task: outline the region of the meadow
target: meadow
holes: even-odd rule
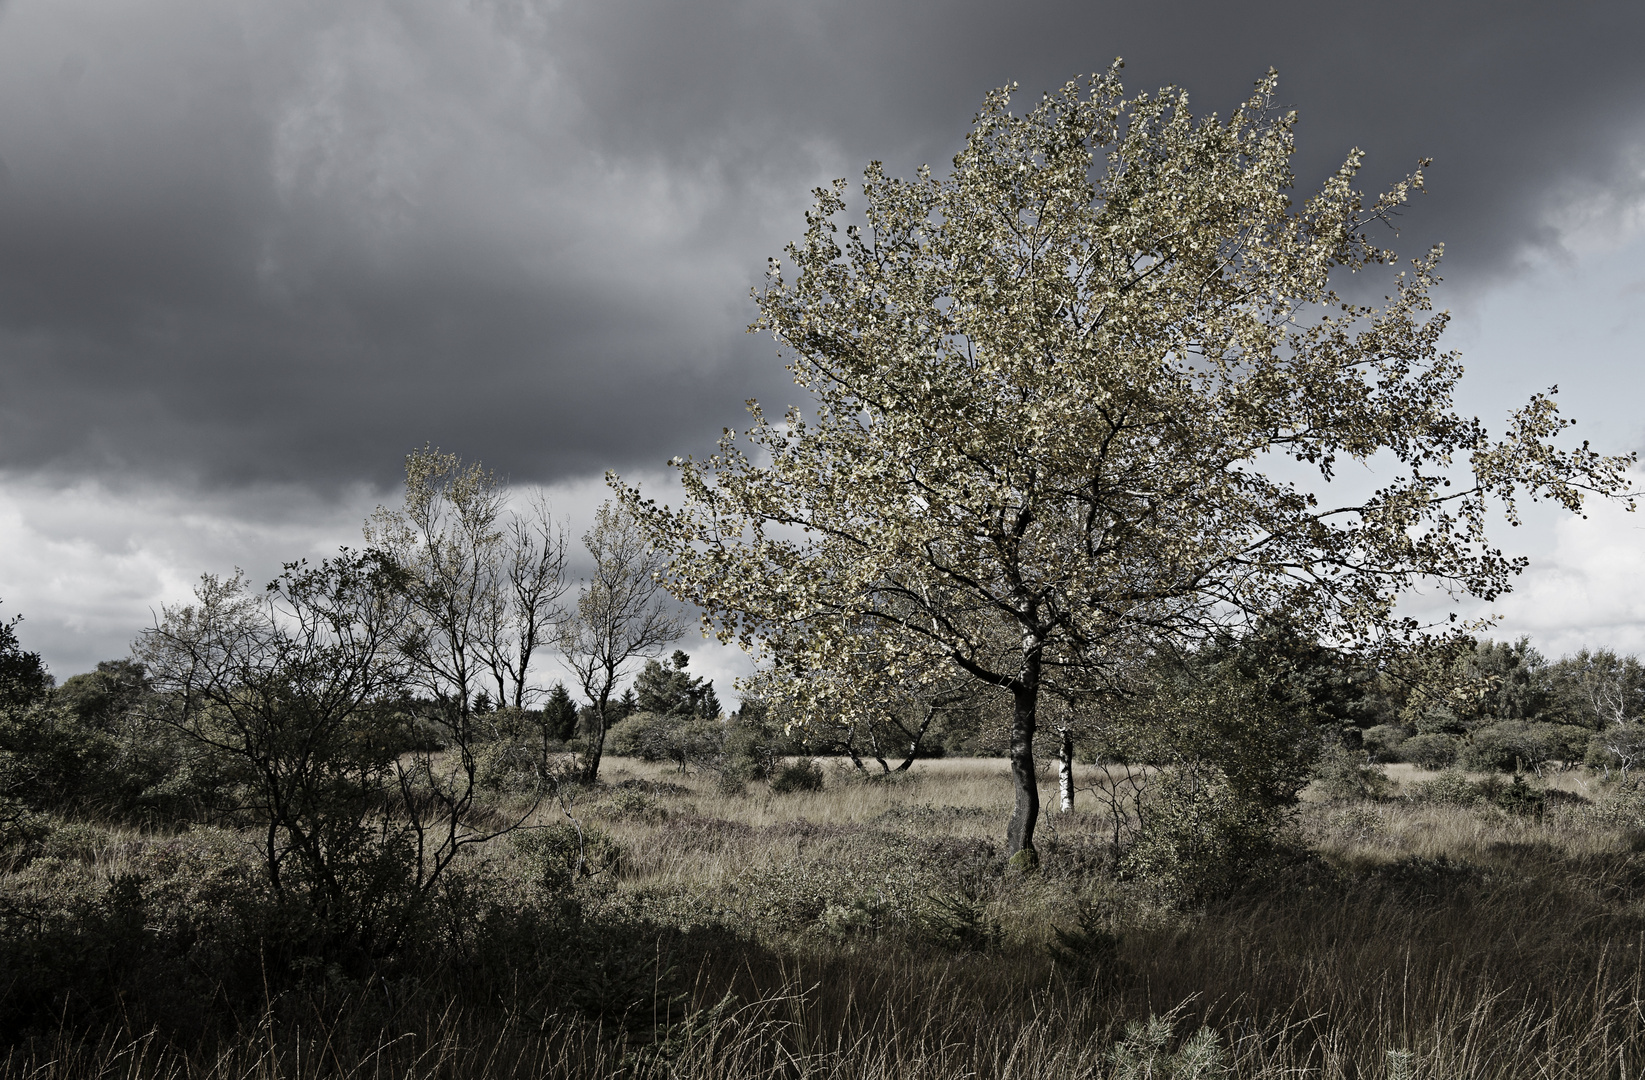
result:
[[[711,1077],[1630,1077],[1645,1067],[1645,791],[1577,769],[1533,782],[1537,803],[1507,811],[1469,779],[1394,764],[1381,797],[1331,800],[1310,789],[1292,822],[1287,853],[1230,896],[1190,906],[1113,873],[1108,820],[1094,798],[1108,774],[1082,766],[1075,812],[1057,813],[1049,775],[1037,872],[1006,870],[1001,832],[1010,792],[998,759],[920,760],[908,774],[868,781],[830,765],[821,790],[774,794],[763,783],[728,789],[715,774],[613,758],[601,784],[539,809],[541,824],[473,854],[442,894],[439,918],[418,955],[376,968],[281,955],[265,911],[237,908],[248,881],[242,837],[203,827],[172,834],[62,822],[31,859],[15,861],[0,883],[13,1036],[0,1068],[8,1080],[101,1077],[322,1078]],[[585,837],[579,852],[567,847],[568,809]],[[30,979],[41,996],[18,1002]]]

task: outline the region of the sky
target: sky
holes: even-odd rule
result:
[[[811,188],[881,159],[894,175],[948,163],[987,90],[1015,82],[1027,100],[1123,56],[1128,90],[1184,85],[1196,109],[1227,113],[1271,65],[1280,72],[1280,99],[1298,110],[1298,187],[1313,187],[1355,146],[1367,152],[1363,186],[1385,188],[1430,156],[1429,188],[1398,221],[1402,253],[1447,245],[1439,301],[1455,315],[1448,341],[1469,367],[1460,404],[1499,429],[1508,409],[1555,382],[1578,435],[1609,453],[1645,447],[1645,63],[1645,4],[1392,1],[1378,4],[1174,2],[868,2],[864,0],[0,0],[0,615],[24,614],[19,636],[63,677],[115,656],[204,570],[269,577],[281,562],[355,543],[373,506],[394,503],[404,453],[429,442],[488,464],[522,490],[543,488],[577,533],[588,526],[608,468],[666,491],[668,457],[705,451],[751,397],[777,408],[794,398],[773,342],[745,333],[767,259],[800,234]],[[1645,517],[1597,506],[1586,520],[1536,513],[1500,542],[1533,560],[1514,595],[1478,611],[1554,655],[1586,645],[1645,651]],[[724,679],[741,669],[737,658],[688,640],[700,670]]]

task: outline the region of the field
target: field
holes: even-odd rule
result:
[[[58,829],[40,856],[3,878],[8,956],[38,965],[9,977],[43,979],[63,1000],[19,1030],[2,1068],[7,1078],[180,1076],[239,1078],[616,1076],[747,1077],[1630,1077],[1645,1069],[1645,795],[1576,770],[1535,781],[1540,804],[1519,814],[1405,765],[1389,767],[1395,789],[1379,798],[1328,802],[1312,791],[1296,815],[1290,852],[1232,897],[1181,905],[1111,873],[1110,822],[1091,794],[1106,774],[1082,767],[1076,812],[1059,814],[1047,775],[1038,872],[1006,871],[1001,846],[1009,792],[1000,760],[921,760],[909,774],[867,782],[829,766],[822,791],[773,794],[761,783],[729,791],[713,775],[611,758],[599,787],[581,792],[568,807],[584,831],[593,876],[569,881],[563,826],[496,843],[466,865],[442,901],[445,924],[418,958],[375,970],[283,960],[267,946],[254,966],[226,945],[204,950],[207,920],[197,914],[183,960],[100,960],[128,942],[169,933],[181,910],[231,909],[239,839],[207,829],[169,837],[81,824]],[[139,927],[121,929],[120,896],[138,894]]]

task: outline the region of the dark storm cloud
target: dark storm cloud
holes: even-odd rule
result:
[[[13,0],[0,18],[0,469],[212,484],[391,482],[404,449],[428,439],[490,462],[516,479],[549,481],[610,466],[632,468],[704,446],[749,396],[785,400],[770,343],[744,336],[748,291],[769,256],[799,230],[808,187],[882,157],[896,172],[947,160],[986,89],[1016,79],[1029,96],[1124,54],[1131,90],[1183,83],[1200,109],[1226,112],[1270,64],[1281,69],[1281,97],[1301,110],[1299,177],[1311,184],[1356,144],[1371,153],[1365,181],[1384,185],[1432,155],[1431,190],[1403,220],[1405,251],[1444,239],[1452,284],[1479,286],[1631,209],[1639,197],[1645,5],[1197,4],[759,2],[300,2]]]

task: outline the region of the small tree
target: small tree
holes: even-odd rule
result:
[[[384,953],[400,945],[414,915],[461,849],[507,831],[474,813],[472,783],[452,783],[411,731],[409,667],[396,637],[405,620],[403,571],[381,554],[346,552],[315,567],[294,563],[260,595],[249,591],[242,577],[203,576],[194,604],[164,608],[158,623],[139,638],[135,650],[169,704],[164,720],[223,762],[241,790],[241,810],[256,821],[266,878],[276,895],[303,904],[322,944]]]
[[[635,680],[634,688],[638,710],[677,719],[715,719],[720,716],[721,707],[711,681],[704,678],[691,676],[687,671],[691,657],[682,650],[675,650],[667,666],[656,660],[648,660]]]
[[[569,588],[565,576],[567,544],[563,526],[555,523],[545,500],[532,501],[524,514],[509,511],[506,491],[492,471],[431,446],[407,455],[404,504],[399,510],[379,508],[366,523],[365,538],[404,570],[408,617],[398,637],[421,691],[458,722],[465,722],[481,692],[493,705],[524,709],[537,692],[531,681],[534,658],[566,613],[559,602]]]
[[[580,774],[586,783],[597,779],[607,731],[614,720],[612,694],[629,665],[635,658],[656,656],[685,629],[673,612],[655,578],[663,562],[642,531],[636,518],[624,507],[607,502],[599,508],[594,526],[582,539],[594,563],[589,579],[579,594],[575,613],[561,625],[559,644],[569,666],[575,672],[588,701],[591,723]]]
[[[78,757],[53,737],[56,717],[48,705],[54,681],[38,652],[24,651],[15,631],[21,615],[0,622],[0,852],[20,841],[36,838],[42,830],[37,814],[56,792],[58,775]]]
[[[1307,201],[1291,198],[1294,115],[1276,110],[1272,74],[1227,118],[1193,119],[1181,90],[1125,99],[1116,68],[1083,84],[1070,83],[1018,116],[1005,89],[989,95],[949,175],[891,179],[876,162],[865,171],[866,224],[837,233],[846,182],[818,191],[803,240],[788,249],[794,276],[773,260],[756,327],[772,331],[811,402],[773,422],[752,402],[751,454],[728,431],[709,461],[678,460],[686,504],[671,511],[625,488],[623,498],[669,555],[664,577],[675,595],[702,607],[705,626],[759,654],[800,650],[811,667],[828,669],[863,623],[878,623],[891,656],[937,657],[1013,698],[1011,769],[1017,797],[1007,832],[1009,851],[1031,848],[1039,807],[1034,748],[1041,696],[1069,683],[1090,691],[1124,675],[1113,659],[1155,642],[1167,647],[1281,614],[1309,637],[1362,646],[1415,629],[1394,612],[1400,594],[1422,580],[1489,600],[1524,566],[1488,544],[1484,523],[1494,502],[1511,517],[1521,492],[1577,510],[1585,492],[1618,493],[1631,458],[1555,449],[1550,440],[1567,424],[1542,394],[1513,416],[1501,442],[1451,407],[1459,358],[1437,350],[1445,315],[1426,317],[1439,250],[1411,264],[1383,306],[1350,304],[1333,291],[1332,271],[1359,272],[1395,259],[1370,237],[1423,182],[1420,172],[1368,205],[1354,188],[1358,151]],[[1376,464],[1384,483],[1369,495],[1340,493],[1331,483],[1342,460]]]
[[[556,682],[549,692],[541,707],[542,727],[545,742],[549,739],[562,743],[575,737],[578,709],[564,683]]]

